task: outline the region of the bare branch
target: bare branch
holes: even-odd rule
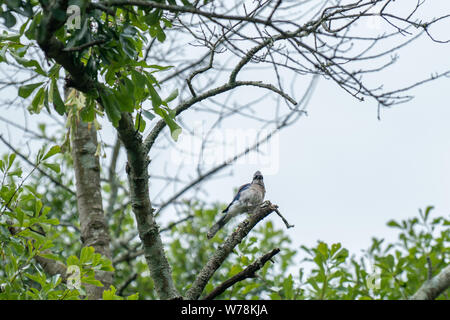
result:
[[[153,213],[153,209],[150,202],[148,180],[148,168],[149,160],[146,153],[143,150],[142,142],[140,134],[136,133],[133,122],[129,114],[123,113],[117,129],[121,140],[127,152],[127,172],[130,189],[130,196],[132,204],[132,208],[136,218],[138,228],[139,236],[142,242],[146,259],[160,299],[173,299],[179,296],[173,282],[170,266],[166,257],[161,239],[158,225],[154,219]]]
[[[230,278],[225,281],[215,288],[209,293],[204,297],[200,300],[211,300],[221,294],[236,283],[244,280],[248,278],[252,278],[256,277],[255,273],[264,266],[266,262],[270,260],[273,257],[280,252],[280,248],[276,248],[259,258],[254,262],[248,266],[242,271]]]
[[[182,103],[174,109],[176,115],[178,115],[189,108],[196,103],[219,94],[226,92],[238,87],[243,86],[252,86],[264,88],[272,91],[289,100],[292,104],[296,105],[297,103],[293,98],[271,85],[256,81],[235,81],[237,82],[227,83],[223,85],[207,91],[201,95],[196,96]],[[144,144],[145,151],[148,153],[155,142],[157,137],[160,133],[166,126],[166,122],[162,119],[156,124],[152,130],[145,139]]]
[[[237,245],[244,239],[257,223],[261,221],[276,209],[278,207],[270,203],[270,201],[266,201],[252,213],[249,218],[240,223],[236,230],[230,235],[211,257],[200,272],[192,285],[185,295],[187,299],[195,300],[199,298],[209,280]]]

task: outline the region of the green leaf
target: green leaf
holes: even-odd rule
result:
[[[112,285],[111,284],[110,289],[103,291],[103,300],[123,300],[123,298],[115,294],[116,292],[116,288]]]
[[[153,108],[157,108],[161,106],[162,102],[162,101],[159,95],[151,83],[147,83],[147,87],[148,87],[152,102],[152,104]]]
[[[290,273],[289,276],[284,280],[283,284],[283,288],[285,296],[286,299],[291,300],[294,298],[293,289],[293,281],[292,276]]]
[[[128,38],[122,34],[120,34],[119,39],[119,41],[122,47],[123,52],[131,59],[136,59],[138,52],[137,52],[133,42]]]
[[[38,200],[36,201],[35,202],[34,217],[38,217],[39,213],[40,213],[43,206],[42,202],[39,200]]]
[[[146,86],[148,81],[146,77],[140,73],[132,69],[131,74],[133,82],[132,83],[132,87],[134,88],[134,92],[136,100],[140,101],[143,97],[144,90]],[[127,87],[131,85],[125,80],[124,80]]]
[[[0,62],[7,61],[6,56],[6,52],[8,48],[8,44],[4,45],[2,49],[0,51]]]
[[[158,29],[156,35],[157,40],[162,43],[163,42],[165,41],[166,37],[165,33],[164,33],[163,29],[158,26]]]
[[[23,4],[23,10],[21,10],[21,13],[28,18],[34,17],[33,16],[33,8],[31,3],[29,2],[31,1],[27,1],[27,2]],[[21,34],[23,34],[23,31],[21,31]]]
[[[88,278],[83,278],[82,281],[84,283],[94,285],[98,287],[103,287],[103,285],[99,280]]]
[[[7,170],[9,170],[13,164],[15,159],[16,159],[16,155],[15,153],[11,153],[8,158],[8,161]]]
[[[388,265],[391,271],[392,270],[393,270],[395,263],[394,257],[390,254],[386,257],[387,266]]]
[[[162,15],[162,10],[160,9],[156,9],[156,10],[145,16],[145,21],[148,25],[152,26],[157,24],[159,21]]]
[[[130,112],[130,113],[134,111],[134,101],[130,98],[130,94],[127,90],[125,86],[121,85],[118,90],[114,91],[114,95],[117,102],[121,111],[124,112]]]
[[[45,160],[58,153],[60,153],[60,146],[56,145],[52,147],[51,147],[49,151],[46,153],[42,159],[43,160]]]
[[[51,111],[49,107],[49,96],[48,89],[45,89],[44,102],[43,101],[44,106],[49,114],[51,114]]]
[[[46,218],[45,223],[53,225],[59,225],[60,222],[59,221],[57,218],[50,218],[52,219],[47,219]],[[47,206],[46,208],[48,208]]]
[[[183,4],[183,5],[188,7],[192,7],[192,5],[189,1],[185,0],[181,0],[181,1]]]
[[[110,89],[105,89],[100,91],[100,96],[102,103],[102,105],[104,108],[109,120],[110,120],[115,127],[117,127],[120,119],[121,119],[121,112],[118,106],[113,94]]]
[[[147,65],[147,68],[151,68],[156,69],[159,71],[165,71],[170,69],[174,67],[172,66],[163,66],[152,64],[154,65]],[[155,72],[154,70],[153,72]]]
[[[12,9],[19,10],[21,5],[21,1],[19,0],[5,0],[6,5],[10,8]]]
[[[55,172],[58,173],[60,173],[60,165],[55,163],[43,163],[43,165]]]
[[[179,93],[178,89],[175,89],[165,100],[166,103],[172,101],[177,98]]]
[[[39,275],[34,275],[27,273],[23,274],[30,279],[40,284],[42,288],[43,287],[44,287],[46,283],[46,280],[45,275],[37,274]]]
[[[10,33],[4,33],[0,34],[0,41],[7,41],[18,42],[20,38],[20,34]]]
[[[242,291],[241,294],[244,295],[248,294],[250,291],[254,289],[259,287],[261,285],[258,283],[251,283],[247,285],[246,285]]]
[[[16,217],[19,223],[19,226],[22,227],[23,225],[23,223],[25,215],[23,211],[22,211],[20,207],[16,208],[16,213],[17,213]]]
[[[168,28],[172,28],[173,24],[172,26],[172,22],[164,18],[160,19],[163,21],[164,25]]]
[[[317,248],[317,249],[320,253],[321,254],[325,257],[328,257],[328,247],[326,243],[322,242],[320,242]]]
[[[169,127],[171,134],[171,135],[175,142],[176,140],[177,142],[178,138],[182,131],[181,127],[176,123],[174,119],[174,115],[173,111],[169,112],[162,108],[156,108],[155,111],[157,114],[161,116]]]
[[[428,206],[425,211],[424,220],[427,221],[429,215],[432,209],[433,211],[434,207],[435,206]]]
[[[80,262],[79,261],[78,257],[74,256],[76,255],[72,255],[68,257],[66,262],[67,266],[72,265],[79,265]]]
[[[341,248],[341,244],[339,243],[334,243],[333,245],[332,243],[330,254],[332,256]]]
[[[126,300],[138,300],[139,298],[139,293],[134,293],[136,294],[133,294],[127,297]]]
[[[56,260],[54,261],[59,261],[59,259],[60,259],[58,255],[51,253],[45,252],[47,253],[40,253],[39,256],[42,257],[49,259]]]
[[[43,106],[44,96],[45,98],[45,92],[43,87],[41,87],[33,99],[31,104],[28,108],[31,114],[32,113],[38,114],[41,110]]]
[[[106,259],[102,259],[101,264],[100,270],[105,271],[109,271],[111,272],[115,271],[114,267],[112,266],[112,262],[108,259],[104,258]]]
[[[60,95],[56,81],[56,79],[53,79],[52,82],[52,99],[55,110],[61,115],[64,115],[66,110],[66,107]]]
[[[0,17],[1,17],[4,19],[4,23],[7,28],[13,28],[17,21],[15,17],[10,13],[12,12],[7,11],[5,12],[0,13]]]
[[[86,123],[91,122],[95,119],[95,111],[94,104],[89,104],[82,108],[82,109],[80,112],[81,119]]]
[[[146,124],[145,120],[138,114],[135,120],[135,129],[142,133],[145,130]],[[138,127],[139,125],[139,129]]]
[[[35,38],[36,33],[35,32],[36,28],[39,24],[41,20],[42,16],[42,13],[37,13],[39,14],[34,15],[33,19],[30,25],[26,31],[25,32],[25,36],[30,40],[34,40]]]
[[[401,229],[402,228],[400,224],[394,220],[391,220],[387,222],[387,226],[399,228]]]
[[[85,263],[92,260],[92,259],[94,255],[95,250],[93,247],[87,246],[89,247],[83,247],[81,251],[80,258],[81,263]]]

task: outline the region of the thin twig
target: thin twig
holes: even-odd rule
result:
[[[72,52],[81,51],[92,46],[93,46],[105,43],[107,41],[105,40],[101,39],[99,40],[95,40],[76,47],[66,48],[63,49],[63,51],[68,52]]]
[[[430,280],[427,280],[411,298],[411,300],[433,300],[437,298],[441,294],[445,292],[450,286],[450,265],[448,265],[437,275]]]
[[[277,208],[273,210],[277,213],[277,214],[283,221],[288,229],[294,227],[294,225],[290,225],[288,222],[279,211]]]

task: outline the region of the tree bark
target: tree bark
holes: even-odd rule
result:
[[[129,184],[131,203],[136,219],[139,236],[142,242],[145,258],[151,274],[158,295],[160,299],[175,299],[180,297],[173,282],[171,268],[165,254],[163,245],[161,240],[159,228],[155,220],[149,194],[149,186],[148,165],[150,161],[142,143],[142,136],[135,130],[130,113],[122,113],[122,117],[117,128],[120,138],[127,152],[127,163],[126,168]]]
[[[450,287],[450,265],[446,266],[440,273],[431,279],[425,282],[422,286],[411,298],[411,300],[433,300],[437,298],[441,294]]]
[[[96,252],[111,259],[110,242],[109,232],[102,205],[102,198],[100,182],[100,169],[99,158],[95,155],[97,146],[97,134],[94,127],[80,120],[73,134],[72,151],[76,181],[76,188],[78,211],[81,229],[81,240],[84,246],[92,246]],[[103,287],[99,287],[91,285],[86,285],[86,289],[88,298],[93,300],[102,298],[103,291],[109,288],[113,280],[113,272],[98,271],[95,278],[103,283]]]

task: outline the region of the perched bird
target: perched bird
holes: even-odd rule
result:
[[[253,208],[257,205],[263,202],[265,194],[265,188],[262,175],[260,171],[255,171],[252,182],[244,185],[240,187],[237,193],[231,202],[222,212],[226,214],[222,216],[218,222],[214,224],[207,234],[207,238],[210,239],[232,218],[242,213],[247,212]]]

